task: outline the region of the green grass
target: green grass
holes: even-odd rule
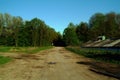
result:
[[[2,65],[11,61],[12,59],[12,58],[1,56],[0,57],[0,65]]]
[[[54,46],[47,46],[43,47],[0,47],[0,52],[4,52],[17,53],[26,53],[31,54],[39,52],[39,51],[49,49],[53,47]]]
[[[8,52],[11,48],[12,47],[8,47],[0,46],[0,52]]]
[[[92,58],[98,61],[109,62],[109,63],[120,64],[120,52],[111,51],[105,50],[100,50],[92,49],[78,48],[70,47],[65,48],[80,55],[82,55],[86,57]]]

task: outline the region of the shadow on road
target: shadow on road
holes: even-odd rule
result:
[[[120,65],[116,65],[108,63],[101,62],[87,61],[81,61],[79,62],[75,62],[78,64],[89,65],[90,66],[89,70],[100,74],[105,75],[119,79],[120,79]]]

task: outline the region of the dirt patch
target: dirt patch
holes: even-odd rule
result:
[[[32,68],[44,68],[44,66],[32,66]]]
[[[30,54],[21,54],[18,56],[13,57],[11,58],[18,59],[31,59],[38,60],[40,59],[43,60],[38,56]]]
[[[48,62],[48,64],[56,64],[56,62]]]
[[[64,55],[65,58],[70,58],[72,56]]]

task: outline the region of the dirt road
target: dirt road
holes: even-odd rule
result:
[[[0,67],[0,80],[117,80],[117,79],[110,77],[98,74],[89,70],[89,66],[81,64],[75,63],[78,62],[86,60],[90,60],[80,56],[79,56],[68,51],[61,47],[56,47],[51,49],[43,51],[42,51],[36,54],[28,55],[23,54],[9,55],[7,55],[14,58],[14,60],[13,61],[5,65]]]

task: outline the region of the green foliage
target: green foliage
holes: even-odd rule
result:
[[[67,46],[74,46],[79,45],[79,41],[76,33],[76,28],[74,24],[70,23],[66,29],[64,31],[63,35],[63,39],[65,42]]]
[[[82,22],[78,25],[74,25],[73,23],[69,23],[68,27],[66,28],[65,29],[63,33],[63,37],[60,35],[62,38],[58,37],[59,35],[54,29],[50,27],[43,21],[37,18],[33,18],[32,20],[28,21],[23,21],[21,17],[17,16],[11,16],[11,15],[6,13],[4,14],[0,13],[0,45],[5,46],[17,46],[15,47],[24,46],[32,46],[36,47],[45,46],[51,46],[52,44],[52,43],[56,42],[59,44],[73,45],[72,46],[78,45],[82,42],[85,42],[89,40],[95,40],[98,36],[102,36],[104,35],[108,38],[114,38],[112,39],[120,38],[120,32],[119,34],[120,28],[120,14],[117,14],[113,12],[109,12],[111,13],[104,14],[100,13],[95,13],[97,14],[92,15],[89,21],[89,23],[83,22]]]
[[[118,52],[119,51],[114,51],[102,50],[92,49],[78,48],[68,47],[70,48],[65,48],[80,55],[82,55],[86,57],[92,58],[99,61],[102,61],[111,63],[120,64],[120,51]]]
[[[12,59],[8,57],[0,56],[0,65],[2,65],[11,61]]]
[[[91,36],[91,39],[95,38],[101,35],[104,35],[106,33],[106,29],[105,26],[106,28],[105,23],[105,15],[101,13],[97,13],[95,14],[91,17],[89,22],[90,28],[90,29],[91,32],[89,36]]]
[[[91,31],[89,36],[91,36],[91,39],[98,38],[96,37],[101,36],[104,35],[108,37],[106,38],[120,38],[119,36],[120,36],[119,32],[120,30],[120,25],[119,27],[120,21],[119,22],[120,17],[118,16],[119,15],[113,12],[106,14],[98,13],[94,14],[90,19],[89,24],[90,22],[90,31]]]
[[[80,42],[85,42],[89,40],[89,35],[88,37],[89,31],[88,24],[83,22],[81,22],[78,26],[77,24],[76,33]]]
[[[120,28],[120,14],[117,14],[113,12],[111,12],[106,14],[100,13],[96,13],[93,15],[91,17],[89,21],[89,24],[85,22],[81,22],[80,24],[76,26],[72,23],[71,22],[65,30],[64,29],[63,37],[67,45],[70,44],[71,44],[70,41],[72,42],[75,40],[74,38],[73,41],[72,40],[71,36],[72,38],[74,33],[73,29],[74,30],[76,30],[76,33],[79,40],[79,42],[85,42],[91,40],[95,40],[99,37],[97,36],[103,36],[103,35],[107,37],[105,38],[114,39],[119,39],[120,37],[120,32],[119,34]],[[76,29],[71,28],[73,27]],[[75,38],[75,34],[74,37]]]
[[[32,20],[28,21],[26,21],[24,22],[21,17],[19,17],[11,16],[10,14],[4,13],[6,14],[0,14],[0,45],[9,46],[17,46],[15,47],[23,46],[21,47],[28,46],[32,46],[36,47],[43,46],[48,46],[52,45],[52,43],[57,37],[57,32],[53,29],[49,27],[49,26],[45,24],[45,22],[37,18],[33,18]]]
[[[26,31],[25,35],[26,34],[27,39],[26,39],[29,43],[30,46],[35,46],[33,47],[38,46],[48,46],[53,44],[51,43],[55,40],[53,39],[56,39],[57,34],[54,29],[53,29],[48,26],[41,20],[37,18],[32,19],[31,21],[27,21],[25,27],[26,25],[25,31]]]

